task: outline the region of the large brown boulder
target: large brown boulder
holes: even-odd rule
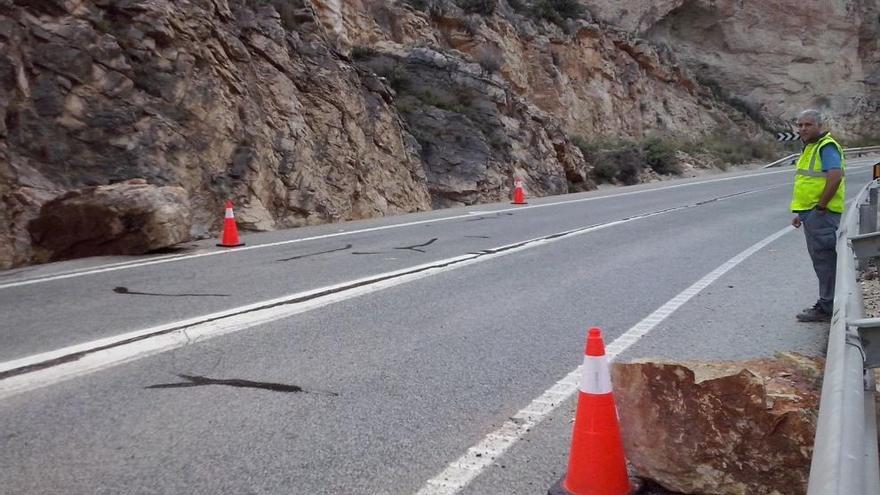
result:
[[[189,238],[190,226],[190,206],[187,192],[183,188],[170,186],[160,187],[148,184],[143,180],[135,179],[117,184],[93,187],[71,191],[52,200],[43,205],[37,218],[30,222],[28,228],[35,247],[35,259],[45,261],[99,255],[124,254],[139,254],[175,245]]]
[[[741,362],[691,363],[638,362],[613,365],[612,376],[626,454],[638,475],[655,481],[669,490],[692,494],[771,495],[792,495],[806,493],[818,408],[822,363],[820,359],[781,353],[777,359],[764,359]]]

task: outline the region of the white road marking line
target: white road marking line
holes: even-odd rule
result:
[[[31,390],[202,340],[250,328],[331,304],[448,271],[604,229],[697,206],[693,204],[658,211],[497,247],[479,254],[469,254],[428,263],[294,294],[214,313],[25,357],[0,364],[0,374],[11,374],[4,378],[0,376],[0,399],[25,391]],[[768,189],[763,188],[737,195],[750,194]]]
[[[579,366],[514,415],[497,430],[490,433],[480,442],[467,450],[465,454],[451,463],[441,472],[422,486],[416,495],[455,495],[503,455],[505,451],[562,404],[578,391],[583,366]],[[606,356],[610,362],[634,344],[663,320],[716,280],[758,251],[787,233],[793,231],[794,227],[786,227],[762,240],[738,254],[687,288],[606,346]],[[559,399],[564,393],[564,400]],[[547,403],[555,404],[548,407]]]
[[[54,274],[24,279],[12,282],[0,283],[0,289],[5,289],[71,278],[167,263],[210,256],[240,253],[248,251],[304,242],[412,226],[468,218],[475,213],[469,213],[447,217],[347,231],[249,246],[226,250],[216,250],[177,255],[170,255],[144,260],[136,260]],[[633,195],[725,181],[757,177],[782,173],[791,173],[790,169],[700,181],[608,195],[501,209],[481,212],[480,214],[494,214],[520,210],[550,207]]]
[[[197,317],[21,358],[0,364],[0,374],[7,373],[12,375],[0,379],[0,399],[25,391],[31,390],[202,340],[250,328],[331,304],[474,264],[491,260],[507,255],[634,221],[668,213],[670,209],[569,231],[550,239],[538,238],[498,247],[489,253],[463,255],[303,292]]]

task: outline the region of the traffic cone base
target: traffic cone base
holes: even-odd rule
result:
[[[547,493],[549,495],[577,495],[572,492],[568,491],[564,486],[565,475],[563,475],[555,484],[551,486]],[[624,495],[636,495],[640,493],[643,487],[643,483],[641,479],[634,477],[629,477],[630,487],[630,492],[624,492]],[[604,492],[587,492],[590,493],[606,493]]]
[[[233,205],[231,201],[226,201],[225,209],[224,224],[221,242],[217,244],[217,246],[224,247],[236,247],[246,245],[239,238],[237,227],[233,212]]]

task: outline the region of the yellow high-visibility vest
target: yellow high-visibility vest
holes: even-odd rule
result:
[[[791,204],[791,211],[803,211],[812,209],[819,203],[826,184],[827,172],[822,172],[822,162],[819,150],[825,145],[829,143],[836,147],[841,157],[841,172],[843,176],[840,184],[833,198],[827,205],[828,210],[837,213],[842,213],[844,209],[845,185],[845,157],[841,146],[831,137],[830,133],[825,133],[817,142],[807,144],[796,165],[796,174]]]

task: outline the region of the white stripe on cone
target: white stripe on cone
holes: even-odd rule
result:
[[[226,208],[225,211],[225,218],[227,219],[234,218],[233,209],[231,208]]]
[[[612,388],[609,367],[606,356],[589,356],[585,355],[582,370],[582,380],[580,389],[583,393],[592,394],[606,394],[612,392]]]

